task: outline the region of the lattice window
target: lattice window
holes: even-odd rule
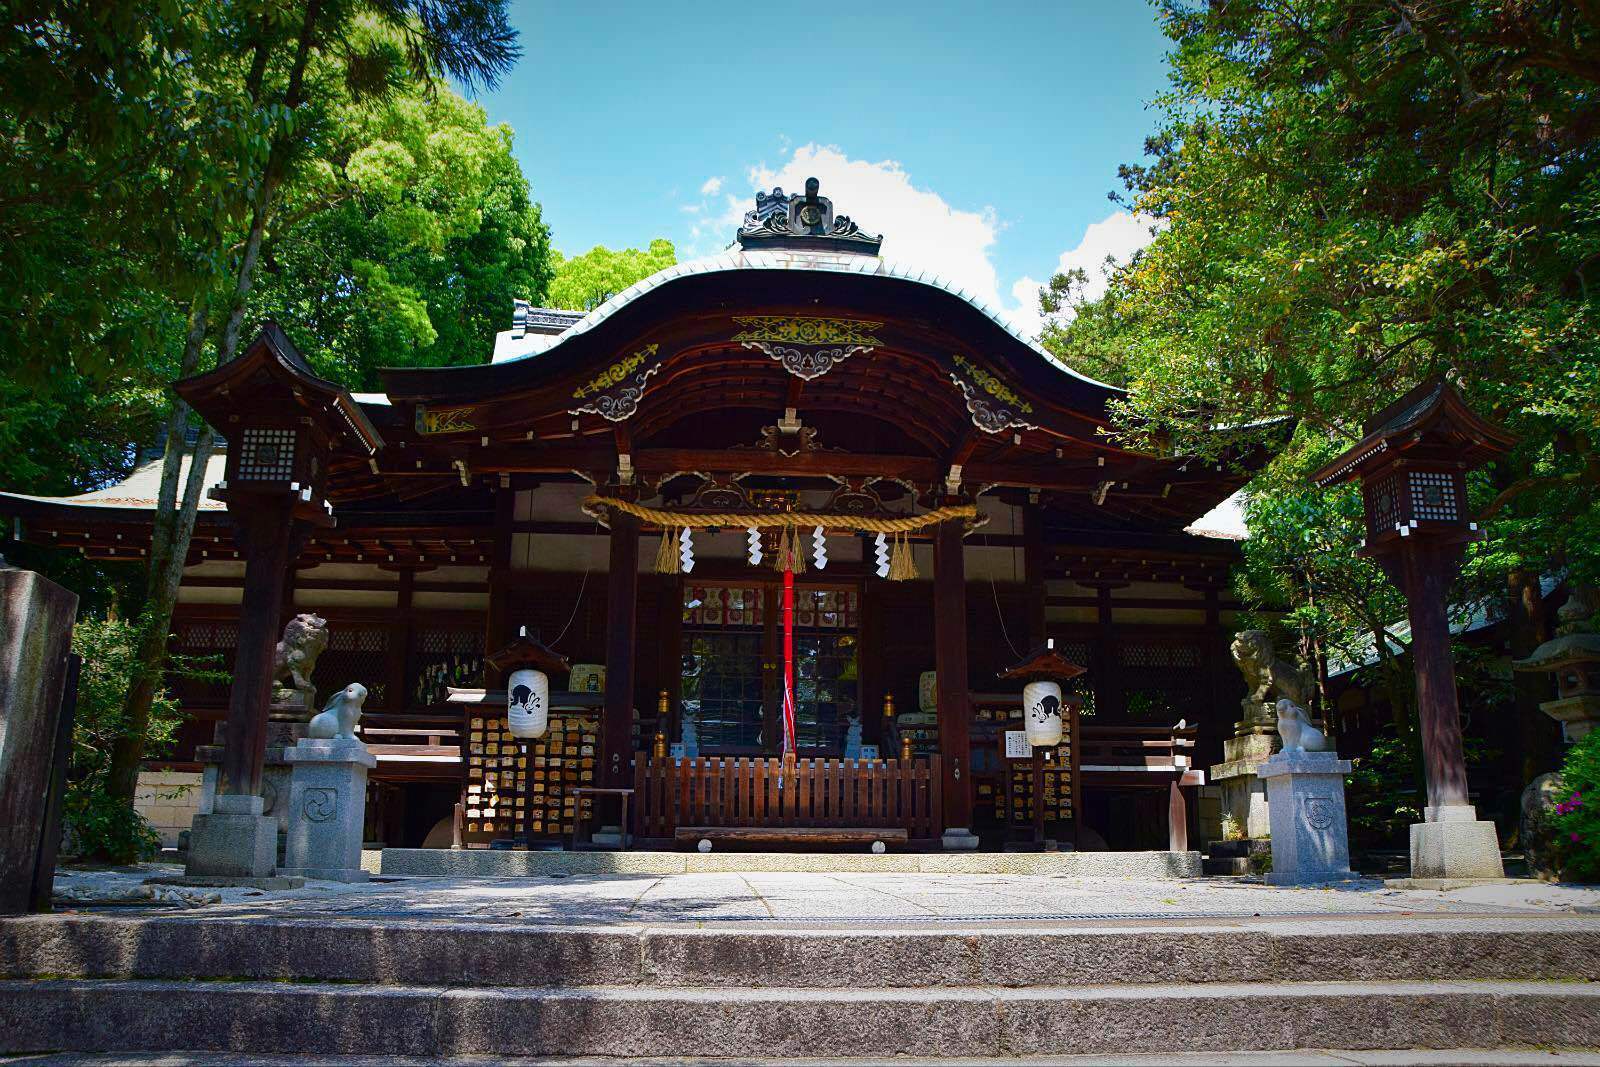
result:
[[[388,671],[389,632],[386,628],[343,623],[329,626],[329,644],[320,657],[312,680],[320,698],[324,699],[335,690],[358,681],[368,689],[368,708],[389,706],[386,682]]]
[[[1374,484],[1369,495],[1370,529],[1372,533],[1377,534],[1392,531],[1399,521],[1400,513],[1399,494],[1401,490],[1399,474],[1391,473]]]
[[[447,687],[470,687],[483,685],[483,630],[475,628],[425,628],[416,631],[408,664],[408,699],[413,707],[428,707],[443,702],[447,696]]]
[[[291,429],[248,428],[243,431],[238,462],[238,476],[241,480],[264,481],[288,481],[292,477],[296,433]]]
[[[703,751],[734,747],[753,747],[762,744],[763,706],[763,637],[760,632],[685,632],[681,690],[681,714],[696,723],[698,747]]]
[[[177,623],[170,648],[176,655],[205,659],[201,665],[204,669],[217,669],[232,672],[237,647],[238,629],[237,623],[221,620],[198,620]],[[225,681],[209,681],[194,678],[174,677],[171,681],[172,693],[182,703],[213,705],[227,703],[231,683]]]
[[[1126,643],[1120,647],[1122,666],[1145,669],[1185,669],[1198,668],[1201,664],[1200,650],[1196,646],[1175,644],[1148,644]]]
[[[1409,478],[1413,517],[1420,520],[1460,522],[1460,512],[1454,476],[1447,472],[1410,471]]]
[[[1174,642],[1124,642],[1117,651],[1122,670],[1123,704],[1127,718],[1135,721],[1167,725],[1184,718],[1194,721],[1208,706],[1210,698],[1208,673],[1204,668],[1203,649],[1197,644]]]

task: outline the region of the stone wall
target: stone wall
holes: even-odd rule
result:
[[[135,798],[135,809],[150,822],[160,834],[164,847],[176,847],[179,833],[188,830],[198,809],[202,775],[198,772],[163,770],[158,771],[146,770],[139,774]]]

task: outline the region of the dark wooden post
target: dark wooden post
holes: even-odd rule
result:
[[[601,728],[602,773],[599,777],[607,788],[625,788],[631,785],[632,730],[635,668],[639,538],[639,519],[614,509],[610,516],[610,547],[607,592],[607,641],[606,686]]]
[[[944,829],[950,838],[970,838],[972,803],[968,763],[970,754],[966,590],[963,551],[964,526],[961,520],[948,520],[935,527],[934,608],[938,728],[944,780],[942,784]],[[969,844],[961,842],[954,847],[975,847],[975,839]]]
[[[1413,550],[1383,555],[1378,561],[1406,598],[1409,618],[1428,807],[1434,809],[1469,805],[1462,732],[1447,610],[1450,587],[1462,564],[1464,544],[1418,544]]]
[[[1047,594],[1043,521],[1040,507],[1030,502],[1022,509],[1025,598],[1030,647],[1043,644],[1047,638]]]
[[[292,497],[263,495],[249,498],[247,506],[229,507],[237,541],[246,560],[237,649],[234,659],[219,793],[249,796],[259,794],[265,750],[273,664],[284,595],[285,574],[292,561],[294,544],[303,538],[292,515]]]

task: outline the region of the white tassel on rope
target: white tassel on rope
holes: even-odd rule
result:
[[[885,534],[879,532],[874,540],[876,571],[877,576],[881,578],[888,578],[890,571],[890,552]]]
[[[750,565],[755,566],[760,564],[763,558],[762,545],[762,537],[760,531],[754,527],[747,528],[748,558]]]
[[[828,558],[826,550],[826,540],[823,527],[819,525],[815,527],[812,533],[813,549],[813,558],[816,569],[820,570],[825,569],[828,562]]]
[[[691,529],[685,525],[679,537],[680,549],[679,554],[682,571],[687,574],[693,570],[695,563]]]

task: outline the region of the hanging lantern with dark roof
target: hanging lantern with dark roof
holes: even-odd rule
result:
[[[1005,680],[1024,680],[1023,699],[1025,729],[1029,743],[1033,748],[1054,748],[1063,740],[1065,706],[1061,683],[1084,673],[1085,668],[1068,660],[1055,649],[1053,639],[1047,639],[1044,645],[1036,649],[1020,662],[998,675]]]
[[[544,736],[548,728],[550,702],[548,673],[568,671],[570,667],[567,659],[551,650],[537,639],[528,638],[525,626],[512,643],[485,658],[486,664],[492,669],[506,672],[507,716],[509,732],[518,739],[536,739]]]

